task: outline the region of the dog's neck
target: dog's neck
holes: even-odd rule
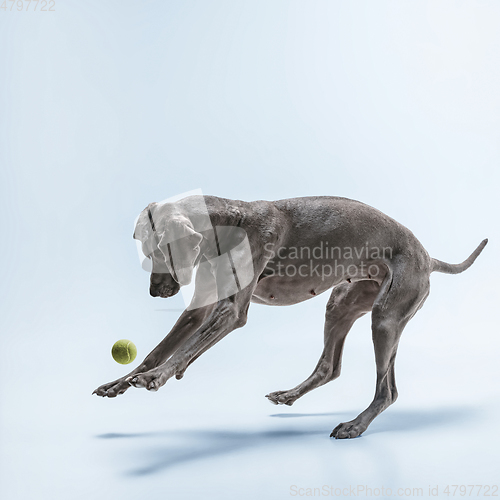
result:
[[[203,196],[203,204],[195,203],[186,203],[184,206],[183,199],[177,206],[181,214],[189,220],[196,231],[209,229],[206,219],[207,211],[210,219],[210,224],[212,227],[221,226],[240,226],[243,220],[243,215],[244,211],[242,205],[246,202],[242,202],[207,196]]]

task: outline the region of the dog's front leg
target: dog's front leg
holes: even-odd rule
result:
[[[182,377],[184,372],[191,361],[232,331],[243,326],[246,322],[249,299],[249,293],[242,292],[230,298],[219,301],[206,320],[196,332],[178,348],[171,358],[161,365],[147,372],[128,377],[127,382],[136,387],[144,387],[149,390],[156,391],[168,381],[174,375],[178,378]]]
[[[170,332],[151,352],[136,369],[124,376],[114,381],[102,385],[93,392],[99,396],[106,397],[114,397],[125,392],[131,385],[125,380],[139,373],[146,372],[165,362],[185,340],[191,336],[203,323],[213,306],[211,305],[192,310],[188,310],[184,311]]]

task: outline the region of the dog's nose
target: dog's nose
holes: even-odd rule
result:
[[[153,288],[155,287],[150,287],[150,294],[152,297],[156,297],[160,296],[160,294],[158,290],[159,289]]]

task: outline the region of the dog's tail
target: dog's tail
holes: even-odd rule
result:
[[[459,264],[450,264],[436,259],[432,259],[432,268],[431,272],[439,272],[449,274],[457,274],[463,272],[471,266],[482,251],[488,242],[488,239],[484,239],[469,257],[463,262]]]

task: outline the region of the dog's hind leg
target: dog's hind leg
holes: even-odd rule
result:
[[[291,390],[270,393],[266,396],[273,404],[285,404],[290,406],[299,398],[308,392],[336,378],[340,375],[342,353],[345,339],[354,322],[372,309],[373,303],[380,289],[379,285],[374,281],[360,281],[352,283],[344,283],[335,287],[327,304],[325,318],[324,341],[324,348],[319,361],[312,374],[303,382]]]
[[[399,341],[402,332],[407,323],[422,306],[429,293],[429,283],[428,274],[422,273],[421,269],[408,266],[402,266],[390,273],[382,284],[380,293],[373,306],[372,315],[372,335],[375,351],[377,378],[375,395],[372,404],[352,421],[340,424],[331,432],[331,437],[340,438],[351,438],[359,436],[377,416],[396,400],[397,396],[394,367],[396,354]]]

